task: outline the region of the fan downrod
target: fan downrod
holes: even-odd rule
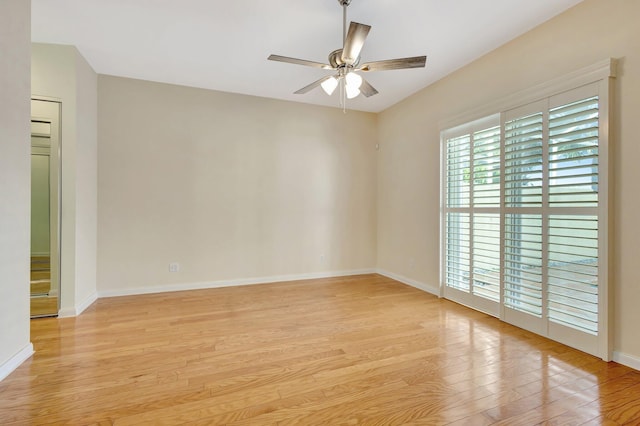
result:
[[[339,4],[342,6],[349,6],[351,2],[351,0],[338,0]]]

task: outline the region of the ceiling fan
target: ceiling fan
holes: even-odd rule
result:
[[[419,56],[370,62],[360,65],[360,54],[371,26],[351,21],[347,33],[347,8],[352,0],[337,0],[343,8],[343,47],[330,53],[328,59],[329,64],[271,54],[267,60],[283,62],[336,71],[333,75],[324,77],[294,92],[296,94],[304,94],[319,86],[330,96],[337,87],[341,86],[341,105],[345,105],[346,99],[352,99],[362,93],[366,97],[371,97],[379,92],[357,72],[392,70],[425,67],[427,56]]]

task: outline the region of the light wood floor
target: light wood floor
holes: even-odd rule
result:
[[[145,424],[256,425],[345,425],[359,424],[468,425],[506,424],[517,425],[640,424],[640,372],[614,363],[609,363],[508,325],[487,316],[376,275],[106,299],[101,299],[77,318],[32,320],[32,339],[37,353],[0,384],[0,424],[141,425]]]

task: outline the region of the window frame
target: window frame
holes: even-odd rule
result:
[[[526,107],[539,101],[549,108],[555,106],[550,103],[550,99],[561,99],[564,92],[579,91],[582,86],[597,86],[599,109],[599,189],[597,213],[598,217],[598,258],[602,260],[598,272],[598,321],[599,327],[596,349],[580,343],[579,338],[577,343],[562,341],[570,345],[589,352],[607,361],[612,359],[613,343],[612,322],[613,314],[611,292],[613,283],[610,265],[612,259],[611,242],[612,236],[609,209],[611,205],[611,180],[612,167],[610,167],[612,132],[610,124],[612,118],[613,80],[616,76],[617,60],[610,58],[564,76],[513,94],[482,107],[440,122],[441,191],[440,238],[440,297],[445,297],[446,261],[446,214],[452,212],[447,207],[447,179],[446,172],[447,150],[446,141],[454,137],[472,133],[475,130],[481,130],[488,123],[494,123],[498,115],[502,142],[504,139],[505,117],[508,112]],[[471,306],[475,309],[486,312],[508,322],[505,317],[504,298],[504,285],[501,285],[499,307],[498,311],[482,306]],[[504,164],[501,164],[500,187],[501,185],[500,219],[501,235],[504,235],[504,219],[509,212],[505,207],[504,194]],[[545,336],[556,339],[546,326],[532,331]],[[504,248],[501,242],[500,263],[504,269]],[[544,192],[548,191],[547,185],[543,184]],[[546,264],[546,252],[542,260]],[[467,305],[474,304],[461,301]],[[546,172],[544,179],[548,179]],[[470,199],[474,198],[471,192]]]

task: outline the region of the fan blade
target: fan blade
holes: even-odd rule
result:
[[[304,94],[321,85],[324,81],[328,80],[334,76],[326,76],[296,91],[294,94]]]
[[[311,61],[277,55],[273,54],[268,57],[268,60],[276,61],[295,64],[313,67],[325,69],[330,69],[328,70],[334,69],[330,65]]]
[[[415,57],[403,58],[371,62],[364,64],[360,67],[360,70],[365,71],[374,71],[393,70],[425,67],[426,63],[426,56],[419,56]]]
[[[364,45],[367,36],[371,28],[371,26],[355,22],[351,22],[344,44],[341,58],[343,62],[349,65],[353,65],[357,60]]]
[[[364,79],[363,80],[360,89],[361,93],[366,97],[370,97],[379,93],[373,86]]]

